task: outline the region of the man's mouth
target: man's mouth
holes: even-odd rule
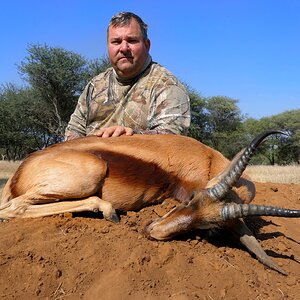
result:
[[[134,58],[132,57],[122,57],[120,58],[118,59],[120,60],[124,60],[122,59],[127,60],[131,60]]]

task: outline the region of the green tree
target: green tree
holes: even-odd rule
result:
[[[46,115],[48,111],[42,106],[40,101],[36,101],[37,97],[32,89],[28,88],[18,88],[13,85],[9,84],[5,86],[2,86],[0,93],[0,151],[7,159],[12,160],[21,159],[29,153],[38,149],[40,149],[52,143],[56,142],[52,137],[47,130],[47,127],[43,119],[47,119]]]
[[[246,120],[243,124],[243,130],[249,141],[259,133],[265,130],[274,129],[282,130],[286,131],[287,135],[280,135],[269,137],[265,143],[259,147],[257,154],[252,161],[253,164],[288,164],[299,161],[300,137],[300,110],[290,110],[292,111],[287,111],[280,114],[269,117],[265,117],[258,120],[252,119]]]
[[[36,94],[44,103],[44,108],[50,111],[50,120],[45,120],[49,125],[48,129],[52,135],[63,136],[65,127],[76,104],[78,95],[82,91],[87,79],[87,61],[79,54],[59,48],[50,47],[48,46],[33,45],[28,48],[28,56],[21,63],[19,67],[19,71],[23,79],[29,83],[34,90]]]
[[[207,119],[207,124],[206,128],[208,137],[206,142],[215,149],[216,149],[223,153],[226,157],[231,158],[238,152],[244,143],[244,140],[241,132],[241,128],[243,117],[240,110],[237,105],[238,101],[237,100],[222,96],[217,96],[208,98],[206,103]]]
[[[191,125],[189,129],[188,136],[194,138],[203,142],[207,139],[207,133],[206,129],[207,123],[207,116],[205,112],[205,108],[206,102],[205,98],[201,97],[201,95],[193,89],[187,85],[185,85],[187,89],[190,98],[191,112]]]
[[[276,149],[277,159],[276,163],[281,164],[287,164],[292,162],[296,162],[299,160],[300,138],[300,109],[296,110],[290,110],[268,118],[269,121],[272,128],[286,130],[288,136],[282,136],[278,137],[278,141],[276,145]]]
[[[89,80],[94,77],[103,72],[110,67],[111,67],[111,64],[108,57],[105,55],[100,59],[96,59],[92,60],[88,63],[87,74],[87,80]]]
[[[100,59],[88,61],[78,54],[59,48],[55,48],[47,46],[33,45],[28,48],[28,55],[21,63],[19,67],[20,76],[28,83],[27,87],[19,88],[11,84],[3,85],[0,89],[0,154],[5,155],[9,159],[20,159],[31,152],[62,140],[64,133],[65,127],[77,103],[78,97],[89,80],[93,77],[106,70],[110,65],[108,58],[104,56]]]
[[[210,127],[210,132],[227,132],[236,130],[241,124],[243,118],[240,110],[238,106],[238,100],[237,100],[222,96],[214,96],[216,97],[211,97],[207,99],[207,103],[206,107],[208,114],[208,120]]]

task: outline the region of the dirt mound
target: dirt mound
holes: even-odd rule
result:
[[[203,231],[197,231],[168,242],[151,241],[145,238],[142,232],[145,224],[173,208],[174,203],[170,202],[166,204],[146,208],[138,212],[130,212],[122,216],[120,225],[112,224],[93,215],[73,215],[69,214],[33,219],[16,219],[0,224],[0,297],[4,299],[33,299],[37,298],[60,299],[234,299],[299,299],[300,289],[300,219],[266,218],[248,218],[247,223],[255,233],[262,246],[273,259],[289,273],[287,277],[266,268],[253,257],[231,237],[229,233],[223,231],[210,235]],[[257,194],[254,203],[274,205],[300,209],[300,185],[266,184],[257,184]]]

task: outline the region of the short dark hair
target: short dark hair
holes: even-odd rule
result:
[[[119,12],[111,18],[109,25],[107,29],[107,37],[108,35],[108,31],[110,26],[116,27],[129,24],[131,20],[131,19],[135,19],[138,23],[140,27],[141,32],[144,39],[145,40],[149,39],[148,38],[147,32],[148,26],[140,17],[135,14],[131,12]]]

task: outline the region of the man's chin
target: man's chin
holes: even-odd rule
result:
[[[132,69],[134,68],[134,64],[133,61],[124,60],[122,61],[122,60],[117,63],[117,67],[121,70],[127,71],[126,70]]]
[[[119,66],[118,64],[118,69],[116,71],[117,74],[122,77],[127,78],[134,77],[134,73],[135,74],[133,65],[123,65]]]

